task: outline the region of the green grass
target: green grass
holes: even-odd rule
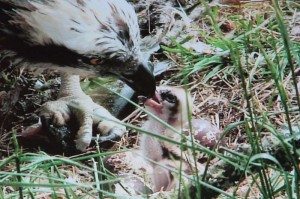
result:
[[[169,57],[176,57],[179,72],[166,81],[189,85],[192,80],[197,79],[198,83],[206,88],[222,89],[237,97],[229,102],[223,111],[237,112],[237,116],[232,115],[232,123],[222,123],[223,133],[223,138],[228,137],[231,145],[220,147],[223,150],[205,148],[189,139],[178,141],[149,132],[130,124],[124,124],[129,129],[153,136],[160,140],[170,142],[193,152],[202,154],[208,161],[205,174],[190,176],[173,169],[174,173],[187,178],[195,185],[197,198],[207,198],[208,194],[217,195],[221,198],[238,198],[241,187],[246,190],[244,197],[273,198],[277,197],[290,198],[300,198],[299,184],[299,159],[300,151],[295,140],[300,133],[291,128],[299,125],[300,101],[297,85],[299,79],[295,71],[299,68],[300,52],[300,41],[292,40],[289,34],[289,20],[293,11],[299,12],[300,7],[298,3],[290,2],[279,4],[277,0],[272,0],[272,3],[260,12],[248,14],[252,17],[244,17],[242,12],[232,12],[223,7],[207,8],[207,13],[201,22],[206,23],[209,30],[199,30],[199,38],[205,43],[223,51],[215,54],[198,54],[191,50],[183,47],[184,43],[189,42],[192,38],[188,36],[184,39],[179,40],[171,38],[172,46],[161,46]],[[118,181],[116,177],[103,168],[103,156],[116,152],[102,152],[97,147],[97,153],[78,157],[70,158],[48,155],[42,152],[38,153],[23,153],[15,142],[15,150],[14,154],[0,161],[0,186],[10,188],[10,193],[6,193],[0,188],[0,198],[36,198],[42,193],[50,193],[52,198],[58,198],[62,195],[66,198],[84,198],[89,196],[93,198],[115,197],[113,193],[103,188],[104,184],[111,184]],[[72,175],[71,168],[87,172],[92,178],[83,182],[65,180]],[[234,33],[226,37],[219,25],[226,20],[234,24]],[[182,194],[189,198],[189,188],[183,185],[178,195]],[[231,146],[235,141],[239,144],[246,144],[247,148],[238,150]],[[286,138],[282,133],[282,125],[286,126],[291,135]],[[242,5],[243,9],[262,9],[257,5]],[[166,123],[159,121],[180,135],[182,133]],[[201,87],[192,89],[192,93],[202,92]],[[216,160],[223,164],[219,167],[211,163]],[[224,184],[228,181],[232,183],[228,188]],[[266,137],[273,139],[266,144]],[[245,178],[250,184],[243,185]],[[205,1],[200,1],[203,5],[208,6]],[[157,116],[148,113],[152,118]],[[243,141],[237,141],[241,136]],[[226,174],[230,170],[232,175]],[[290,93],[295,90],[294,96]],[[215,183],[212,178],[220,183]]]
[[[0,167],[1,169],[0,174],[1,178],[0,183],[0,187],[10,187],[11,192],[4,193],[2,188],[0,194],[2,198],[18,198],[21,196],[28,198],[38,198],[42,194],[49,193],[52,198],[60,198],[63,196],[67,198],[84,198],[90,196],[94,198],[104,195],[109,197],[109,194],[98,188],[105,184],[111,184],[119,180],[102,167],[102,157],[110,153],[99,153],[91,155],[87,155],[82,157],[73,158],[50,156],[42,152],[38,153],[23,153],[20,151],[14,155],[2,160]],[[94,176],[94,181],[88,181],[88,180],[87,175]],[[80,172],[83,172],[87,176],[83,176],[80,180]],[[12,171],[5,171],[10,167]],[[77,170],[72,172],[72,168]]]
[[[278,191],[283,191],[288,198],[299,198],[299,152],[294,139],[289,138],[288,140],[282,135],[280,126],[274,122],[274,118],[269,114],[279,115],[283,117],[283,122],[287,126],[293,138],[293,133],[299,133],[293,131],[291,127],[299,125],[297,121],[299,113],[299,91],[295,89],[295,99],[291,99],[288,95],[292,89],[297,87],[297,77],[294,70],[299,67],[300,42],[290,40],[289,29],[286,18],[291,14],[287,15],[287,10],[292,10],[296,9],[293,3],[287,4],[280,8],[277,1],[273,1],[266,13],[262,12],[248,18],[244,18],[243,16],[237,13],[228,13],[228,20],[232,22],[235,26],[235,33],[230,37],[224,37],[224,35],[219,27],[218,8],[211,9],[207,8],[206,23],[210,23],[212,30],[208,31],[199,31],[199,37],[206,43],[210,44],[212,47],[221,48],[223,53],[216,54],[197,55],[192,51],[184,48],[181,41],[176,42],[173,38],[173,47],[162,47],[171,56],[177,56],[182,64],[179,68],[180,72],[173,78],[173,81],[189,78],[193,75],[203,77],[201,84],[214,84],[214,80],[210,79],[217,74],[222,78],[233,84],[231,81],[237,79],[243,92],[243,101],[247,105],[242,109],[239,107],[241,102],[232,102],[232,107],[237,109],[243,113],[244,120],[233,124],[226,127],[224,133],[228,135],[236,128],[244,129],[244,133],[246,136],[246,143],[250,144],[252,151],[248,154],[239,154],[227,149],[226,152],[232,152],[232,156],[224,156],[223,159],[228,158],[230,164],[239,164],[241,167],[234,167],[240,170],[246,174],[255,168],[255,172],[251,172],[253,179],[253,184],[249,188],[249,195],[251,187],[255,185],[259,187],[260,197],[267,198],[272,198],[281,193]],[[292,167],[288,170],[282,166],[283,162],[278,162],[276,154],[267,154],[264,148],[263,137],[262,133],[274,136],[279,142],[280,151],[284,153],[284,164]],[[254,88],[260,84],[265,85],[269,83],[272,85],[271,94],[268,99],[260,102],[256,95]],[[269,174],[270,170],[276,170],[281,179],[284,180],[284,184],[275,183],[278,178],[272,178]],[[275,96],[280,99],[279,104],[282,111],[274,112],[275,100]],[[266,109],[262,109],[256,105],[259,103],[264,103]],[[257,57],[254,63],[250,59],[254,52]],[[286,76],[291,75],[291,81],[286,83]],[[200,1],[205,5],[205,1]],[[245,4],[244,8],[248,8]]]

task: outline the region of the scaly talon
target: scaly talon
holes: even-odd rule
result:
[[[120,125],[117,119],[112,115],[103,107],[93,102],[93,100],[81,90],[78,76],[73,76],[63,75],[61,80],[64,80],[64,92],[60,94],[60,98],[56,101],[45,103],[41,108],[40,113],[43,126],[48,131],[50,140],[60,145],[64,145],[67,143],[73,145],[72,141],[74,141],[76,150],[85,151],[92,141],[93,133],[93,127],[97,128],[95,133],[100,134],[100,143],[109,140],[114,140],[122,136],[126,130],[125,126]],[[67,124],[73,132],[76,130],[76,134],[72,133],[69,135],[59,129],[66,126]],[[63,150],[71,147],[62,146]]]

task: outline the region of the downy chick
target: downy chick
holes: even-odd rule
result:
[[[201,174],[202,166],[194,161],[194,158],[189,154],[189,150],[182,151],[178,145],[166,141],[162,141],[155,137],[144,134],[141,139],[141,145],[145,158],[152,160],[150,163],[153,167],[153,174],[154,192],[162,190],[168,191],[174,188],[178,183],[174,176],[168,168],[174,169],[178,169],[181,162],[182,170],[187,174],[191,174],[194,165],[196,164]],[[145,109],[153,114],[176,129],[177,131],[182,132],[184,125],[189,121],[188,110],[191,110],[192,100],[191,96],[185,92],[184,88],[177,88],[166,86],[159,86],[154,97],[145,101]],[[181,135],[175,132],[153,117],[149,117],[148,121],[144,124],[143,129],[150,132],[163,136],[176,141],[180,142],[185,135]]]

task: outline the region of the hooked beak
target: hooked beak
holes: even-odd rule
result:
[[[120,75],[120,79],[123,81],[134,90],[136,91],[138,95],[140,95],[144,96],[148,98],[152,97],[155,93],[156,88],[156,84],[154,76],[152,72],[148,69],[146,65],[141,63],[137,67],[133,72],[127,73],[123,73]]]

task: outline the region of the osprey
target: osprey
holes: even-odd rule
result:
[[[153,160],[150,162],[153,169],[152,179],[154,184],[154,193],[162,190],[169,191],[174,188],[177,187],[179,182],[167,168],[170,168],[183,171],[187,174],[192,174],[195,169],[194,166],[196,165],[198,170],[201,175],[204,170],[203,166],[197,162],[189,149],[182,150],[181,146],[144,134],[142,135],[141,142],[141,146],[144,156],[148,159]],[[187,128],[190,132],[189,125],[189,109],[190,111],[193,103],[192,98],[183,88],[178,88],[167,86],[157,86],[157,91],[153,97],[144,101],[145,109],[147,110],[160,119],[174,128],[179,132],[184,132],[182,131]],[[163,136],[176,141],[181,142],[186,135],[185,134],[181,135],[176,133],[165,125],[153,117],[149,117],[143,126],[144,130]],[[196,124],[192,123],[193,128]],[[189,142],[185,143],[189,145]]]
[[[31,66],[37,68],[56,68],[63,71],[62,76],[61,88],[58,101],[46,103],[41,109],[41,117],[51,120],[56,125],[64,125],[70,120],[71,114],[75,115],[80,126],[75,141],[77,149],[83,151],[89,146],[92,138],[92,126],[96,125],[100,133],[109,137],[114,134],[120,134],[124,131],[124,127],[111,121],[100,120],[92,117],[95,112],[111,119],[115,119],[108,111],[93,102],[90,97],[84,94],[80,87],[78,75],[101,75],[112,74],[117,76],[135,90],[138,94],[148,97],[153,97],[155,90],[155,79],[142,57],[140,50],[140,36],[137,18],[133,7],[124,0],[4,0],[0,0],[0,51],[6,52],[13,59],[15,64]]]

